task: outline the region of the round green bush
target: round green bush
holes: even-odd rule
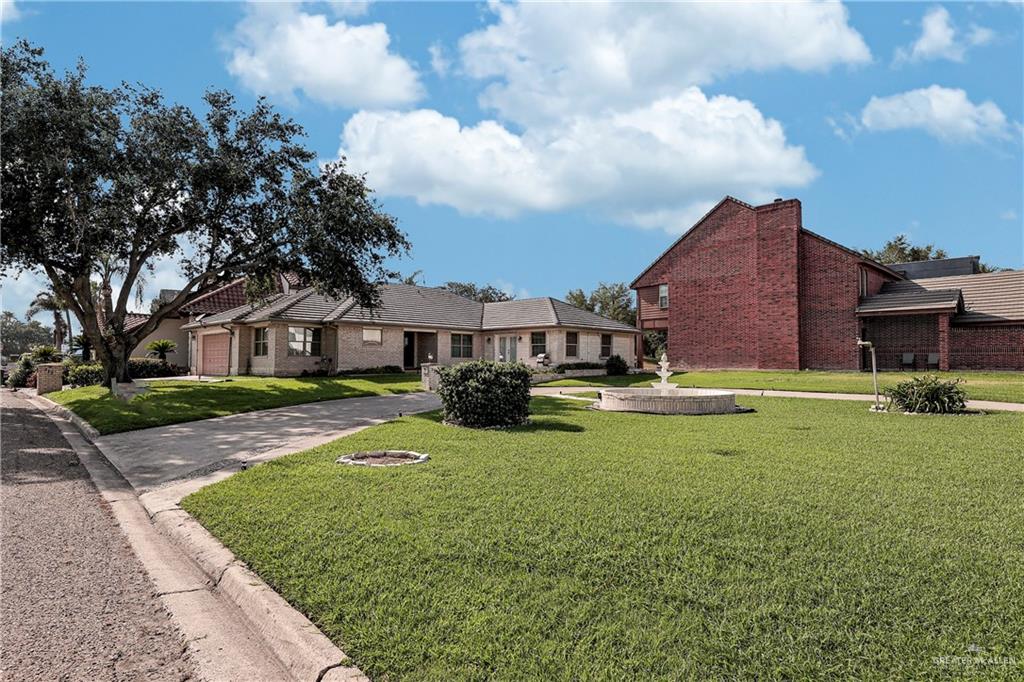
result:
[[[628,374],[628,365],[622,357],[618,355],[612,355],[607,360],[605,366],[609,376],[622,375]]]
[[[67,383],[75,387],[98,385],[104,384],[105,373],[102,365],[98,363],[90,363],[88,364],[79,364],[69,369],[68,374]]]
[[[458,425],[477,428],[518,426],[525,423],[529,416],[530,384],[530,370],[520,363],[499,363],[481,360],[463,363],[440,370],[440,381],[437,393],[442,401],[444,420]]]

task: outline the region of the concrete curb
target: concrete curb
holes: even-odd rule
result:
[[[90,466],[89,471],[105,498],[137,504],[147,523],[173,542],[178,551],[198,568],[208,581],[210,591],[223,597],[236,608],[263,645],[295,679],[304,682],[369,682],[369,678],[351,664],[350,659],[306,617],[297,611],[177,504],[181,497],[172,500],[156,494],[159,490],[139,496],[127,481],[114,473],[115,468],[106,461],[110,476]],[[34,396],[30,399],[49,416],[57,415],[72,423],[106,460],[101,444],[95,442],[98,432],[66,408],[41,396]],[[158,567],[154,580],[172,585],[166,592],[176,593],[200,589],[190,584],[187,591],[174,584],[177,578],[173,566]],[[132,528],[121,527],[131,535]]]

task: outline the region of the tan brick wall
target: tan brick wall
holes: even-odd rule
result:
[[[438,355],[436,362],[446,365],[456,364],[476,359],[482,359],[484,356],[485,349],[484,339],[486,335],[478,332],[455,332],[442,330],[437,332],[438,340]],[[453,358],[451,355],[451,337],[452,333],[471,333],[473,337],[473,354],[472,358]]]
[[[531,366],[535,366],[537,362],[536,357],[531,355],[531,332],[542,331],[547,334],[546,349],[552,365],[570,362],[602,362],[608,358],[600,355],[601,332],[556,328],[546,328],[488,332],[483,335],[485,343],[483,357],[494,361],[499,353],[498,338],[502,336],[514,336],[519,338],[517,345],[517,359]],[[613,354],[618,354],[631,364],[635,361],[634,334],[612,334]],[[578,357],[565,357],[567,331],[577,331],[579,335]],[[486,343],[486,338],[490,338],[490,344]]]
[[[337,369],[344,370],[390,365],[403,366],[403,329],[399,327],[343,324],[338,326],[336,337],[337,341]],[[362,331],[364,326],[382,329],[382,345],[363,344]]]

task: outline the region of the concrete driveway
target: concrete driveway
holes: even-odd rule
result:
[[[247,460],[272,450],[284,454],[316,446],[334,439],[355,428],[368,426],[396,417],[399,413],[408,414],[438,409],[441,403],[432,393],[412,393],[407,394],[344,399],[292,406],[103,436],[95,440],[95,444],[136,490],[141,492],[163,486],[171,482],[198,476]]]

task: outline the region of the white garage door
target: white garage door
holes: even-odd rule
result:
[[[229,333],[205,335],[201,337],[202,351],[202,364],[200,372],[207,375],[227,375],[229,368]]]

